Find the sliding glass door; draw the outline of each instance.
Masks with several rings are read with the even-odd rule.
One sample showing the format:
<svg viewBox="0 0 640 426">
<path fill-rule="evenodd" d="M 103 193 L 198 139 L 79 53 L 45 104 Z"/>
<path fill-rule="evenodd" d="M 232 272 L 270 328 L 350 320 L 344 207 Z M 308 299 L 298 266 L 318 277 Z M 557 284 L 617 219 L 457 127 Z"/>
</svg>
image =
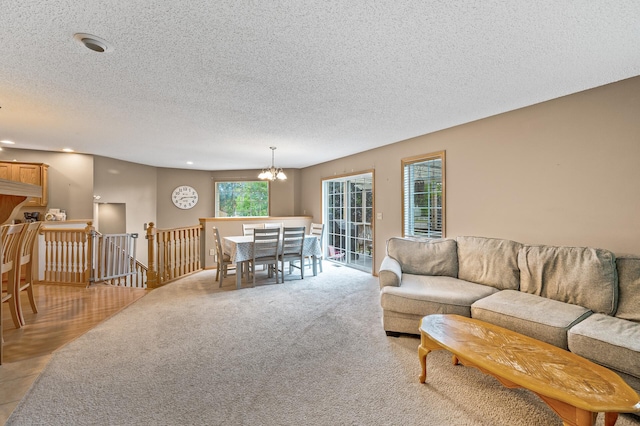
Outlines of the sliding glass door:
<svg viewBox="0 0 640 426">
<path fill-rule="evenodd" d="M 327 246 L 325 259 L 366 271 L 372 272 L 373 254 L 373 173 L 368 173 L 323 180 L 323 209 Z"/>
</svg>

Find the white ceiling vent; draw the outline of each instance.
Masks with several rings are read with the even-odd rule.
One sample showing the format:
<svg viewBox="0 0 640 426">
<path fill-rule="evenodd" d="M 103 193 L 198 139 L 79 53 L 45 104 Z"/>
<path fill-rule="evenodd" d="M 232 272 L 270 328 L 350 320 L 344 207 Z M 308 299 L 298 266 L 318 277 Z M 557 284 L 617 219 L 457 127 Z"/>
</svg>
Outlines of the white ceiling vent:
<svg viewBox="0 0 640 426">
<path fill-rule="evenodd" d="M 77 33 L 74 35 L 74 39 L 75 39 L 89 49 L 100 53 L 113 51 L 113 47 L 108 44 L 105 40 L 99 37 L 90 34 L 82 33 Z"/>
</svg>

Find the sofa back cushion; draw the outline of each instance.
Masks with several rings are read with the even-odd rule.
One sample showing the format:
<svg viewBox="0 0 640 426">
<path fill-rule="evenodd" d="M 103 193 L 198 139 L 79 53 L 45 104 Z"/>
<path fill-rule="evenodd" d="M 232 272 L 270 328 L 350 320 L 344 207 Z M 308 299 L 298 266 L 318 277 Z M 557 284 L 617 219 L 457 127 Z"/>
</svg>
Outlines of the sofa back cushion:
<svg viewBox="0 0 640 426">
<path fill-rule="evenodd" d="M 619 287 L 619 292 L 618 307 L 616 313 L 616 317 L 633 321 L 640 322 L 640 256 L 625 256 L 617 257 L 616 261 Z"/>
<path fill-rule="evenodd" d="M 458 278 L 465 280 L 490 286 L 502 290 L 508 289 L 517 290 L 520 284 L 519 271 L 517 263 L 517 256 L 522 244 L 510 240 L 465 236 L 457 237 L 459 267 Z"/>
<path fill-rule="evenodd" d="M 520 251 L 518 257 L 518 265 L 520 269 L 521 291 L 545 297 L 563 302 L 582 306 L 595 312 L 611 315 L 616 311 L 618 286 L 615 256 L 612 252 L 602 249 L 573 247 L 533 246 L 524 246 Z"/>
<path fill-rule="evenodd" d="M 399 262 L 403 273 L 407 273 L 420 275 L 443 276 L 448 276 L 456 278 L 458 273 L 458 263 L 456 245 L 456 241 L 451 239 L 416 240 L 407 238 L 390 238 L 387 243 L 387 254 Z"/>
</svg>

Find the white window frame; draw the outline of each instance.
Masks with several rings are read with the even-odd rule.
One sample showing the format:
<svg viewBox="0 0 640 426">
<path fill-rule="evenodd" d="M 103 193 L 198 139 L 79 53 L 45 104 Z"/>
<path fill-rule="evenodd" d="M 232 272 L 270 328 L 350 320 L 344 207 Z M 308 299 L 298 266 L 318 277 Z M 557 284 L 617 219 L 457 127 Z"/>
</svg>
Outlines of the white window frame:
<svg viewBox="0 0 640 426">
<path fill-rule="evenodd" d="M 418 237 L 445 238 L 445 210 L 446 201 L 445 190 L 445 150 L 433 153 L 402 159 L 402 221 L 403 237 Z"/>
</svg>

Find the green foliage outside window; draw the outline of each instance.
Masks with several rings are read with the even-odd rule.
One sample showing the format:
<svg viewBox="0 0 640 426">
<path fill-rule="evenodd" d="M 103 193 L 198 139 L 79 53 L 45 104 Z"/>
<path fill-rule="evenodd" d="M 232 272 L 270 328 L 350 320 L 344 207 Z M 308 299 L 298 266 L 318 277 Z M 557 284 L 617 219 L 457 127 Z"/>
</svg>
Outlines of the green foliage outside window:
<svg viewBox="0 0 640 426">
<path fill-rule="evenodd" d="M 216 182 L 216 217 L 238 217 L 269 216 L 269 186 L 267 181 L 247 181 L 245 182 Z"/>
<path fill-rule="evenodd" d="M 441 238 L 445 236 L 445 151 L 434 153 L 402 160 L 403 178 L 403 236 L 420 236 L 436 238 Z"/>
</svg>

